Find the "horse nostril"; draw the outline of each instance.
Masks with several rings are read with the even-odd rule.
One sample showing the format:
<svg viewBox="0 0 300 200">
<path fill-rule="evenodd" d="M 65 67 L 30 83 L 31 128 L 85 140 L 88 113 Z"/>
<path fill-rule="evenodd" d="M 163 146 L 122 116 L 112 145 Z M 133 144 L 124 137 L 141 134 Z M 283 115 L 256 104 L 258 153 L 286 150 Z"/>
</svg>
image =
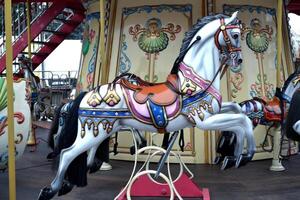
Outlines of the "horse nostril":
<svg viewBox="0 0 300 200">
<path fill-rule="evenodd" d="M 238 64 L 241 64 L 243 61 L 243 59 L 238 59 Z"/>
</svg>

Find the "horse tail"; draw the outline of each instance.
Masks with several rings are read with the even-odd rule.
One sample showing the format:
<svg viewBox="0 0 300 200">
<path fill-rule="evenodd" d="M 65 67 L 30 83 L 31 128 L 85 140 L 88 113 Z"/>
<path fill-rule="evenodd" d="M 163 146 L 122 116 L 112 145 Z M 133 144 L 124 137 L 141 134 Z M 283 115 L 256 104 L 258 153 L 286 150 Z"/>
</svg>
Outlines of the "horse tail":
<svg viewBox="0 0 300 200">
<path fill-rule="evenodd" d="M 51 149 L 54 150 L 54 135 L 57 134 L 58 129 L 59 125 L 59 121 L 60 115 L 61 110 L 64 105 L 63 103 L 62 105 L 61 105 L 56 109 L 55 110 L 54 118 L 51 124 L 51 127 L 49 133 L 48 140 L 48 144 Z"/>
<path fill-rule="evenodd" d="M 83 92 L 79 94 L 79 95 L 73 102 L 69 110 L 66 118 L 65 125 L 62 129 L 62 134 L 60 138 L 59 139 L 59 148 L 60 152 L 61 150 L 69 147 L 72 146 L 75 141 L 77 136 L 78 124 L 78 116 L 79 118 L 78 112 L 80 104 L 82 100 L 86 94 L 86 92 Z M 66 173 L 66 177 L 70 183 L 79 187 L 82 187 L 87 185 L 87 154 L 88 153 L 84 152 L 74 159 L 70 164 L 68 168 Z"/>
<path fill-rule="evenodd" d="M 296 90 L 292 97 L 292 98 L 288 113 L 287 118 L 285 123 L 286 127 L 285 131 L 287 138 L 297 141 L 300 141 L 300 135 L 293 129 L 293 125 L 299 120 L 300 120 L 300 110 L 298 106 L 299 106 L 300 98 L 300 90 Z"/>
</svg>

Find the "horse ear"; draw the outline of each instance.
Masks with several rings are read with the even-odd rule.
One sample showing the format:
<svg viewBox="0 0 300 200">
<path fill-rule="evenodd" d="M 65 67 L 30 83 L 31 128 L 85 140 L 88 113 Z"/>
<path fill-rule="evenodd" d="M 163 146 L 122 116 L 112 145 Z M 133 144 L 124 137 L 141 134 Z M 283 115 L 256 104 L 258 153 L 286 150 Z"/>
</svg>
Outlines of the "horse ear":
<svg viewBox="0 0 300 200">
<path fill-rule="evenodd" d="M 234 12 L 230 18 L 229 17 L 228 24 L 233 22 L 233 21 L 237 19 L 238 11 Z"/>
</svg>

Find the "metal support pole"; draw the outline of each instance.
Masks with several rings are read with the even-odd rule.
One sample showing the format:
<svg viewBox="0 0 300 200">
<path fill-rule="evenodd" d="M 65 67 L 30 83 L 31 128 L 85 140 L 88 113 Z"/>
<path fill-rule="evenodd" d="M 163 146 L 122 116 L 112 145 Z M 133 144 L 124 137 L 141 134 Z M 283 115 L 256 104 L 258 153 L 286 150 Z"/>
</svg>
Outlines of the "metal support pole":
<svg viewBox="0 0 300 200">
<path fill-rule="evenodd" d="M 283 4 L 282 0 L 278 0 L 277 3 L 277 52 L 277 62 L 276 75 L 277 87 L 280 88 L 281 86 L 281 68 L 282 62 L 281 58 L 282 50 L 282 10 Z M 281 128 L 278 124 L 274 129 L 274 138 L 273 136 L 274 144 L 273 157 L 272 164 L 270 168 L 271 171 L 284 171 L 285 169 L 282 165 L 281 161 L 279 157 L 280 151 Z"/>
<path fill-rule="evenodd" d="M 281 58 L 282 52 L 282 10 L 283 4 L 282 0 L 278 0 L 277 3 L 278 3 L 277 8 L 277 68 L 276 73 L 277 83 L 277 87 L 281 88 L 281 68 L 282 62 Z"/>
<path fill-rule="evenodd" d="M 8 116 L 7 114 L 8 122 L 8 161 L 9 183 L 9 199 L 12 200 L 16 200 L 16 186 L 15 163 L 15 144 L 14 139 L 15 141 L 14 132 L 14 120 L 13 113 L 14 115 L 13 100 L 13 80 L 12 75 L 13 77 L 12 65 L 13 59 L 12 54 L 13 56 L 12 43 L 12 7 L 11 0 L 5 0 L 5 17 L 6 45 L 6 68 L 7 90 L 7 110 Z"/>
<path fill-rule="evenodd" d="M 31 5 L 30 0 L 27 0 L 26 5 L 27 9 L 26 10 L 26 14 L 27 30 L 27 34 L 28 50 L 28 56 L 30 60 L 30 64 L 31 62 L 31 58 L 32 54 L 31 49 L 31 26 L 30 28 L 31 20 Z"/>
<path fill-rule="evenodd" d="M 281 128 L 279 124 L 275 126 L 273 130 L 274 138 L 273 136 L 274 143 L 273 154 L 272 165 L 270 166 L 270 170 L 273 171 L 284 171 L 285 169 L 285 168 L 282 164 L 280 157 L 280 146 L 281 132 Z"/>
<path fill-rule="evenodd" d="M 100 50 L 101 68 L 100 66 L 101 74 L 101 84 L 104 84 L 106 81 L 107 70 L 106 61 L 105 44 L 105 32 L 104 34 L 105 28 L 105 13 L 104 4 L 105 0 L 100 0 L 100 41 L 99 39 L 100 44 L 99 45 Z"/>
</svg>

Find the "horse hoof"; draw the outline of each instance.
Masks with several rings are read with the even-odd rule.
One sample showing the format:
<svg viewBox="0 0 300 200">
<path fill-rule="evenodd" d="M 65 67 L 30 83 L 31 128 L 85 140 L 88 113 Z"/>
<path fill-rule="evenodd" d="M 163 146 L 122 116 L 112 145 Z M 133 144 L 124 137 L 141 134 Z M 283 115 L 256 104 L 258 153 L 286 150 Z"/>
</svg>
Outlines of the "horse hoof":
<svg viewBox="0 0 300 200">
<path fill-rule="evenodd" d="M 237 160 L 236 159 L 235 167 L 238 168 L 245 165 L 250 161 L 251 161 L 253 156 L 247 154 L 243 154 L 239 156 Z"/>
<path fill-rule="evenodd" d="M 217 165 L 221 163 L 224 159 L 224 157 L 222 156 L 217 156 L 215 159 L 213 164 Z"/>
<path fill-rule="evenodd" d="M 52 152 L 47 155 L 47 159 L 50 160 L 54 159 L 57 155 L 56 153 Z"/>
<path fill-rule="evenodd" d="M 131 146 L 130 149 L 130 154 L 133 155 L 136 153 L 135 150 L 135 146 Z"/>
<path fill-rule="evenodd" d="M 59 196 L 65 195 L 66 194 L 72 191 L 72 190 L 74 186 L 74 185 L 67 181 L 64 181 L 61 189 L 59 190 L 58 195 Z"/>
<path fill-rule="evenodd" d="M 223 163 L 221 169 L 222 170 L 223 170 L 233 167 L 235 165 L 236 161 L 237 160 L 235 156 L 226 156 L 223 161 Z"/>
<path fill-rule="evenodd" d="M 56 192 L 55 192 L 50 188 L 46 187 L 44 188 L 43 188 L 39 194 L 38 199 L 36 200 L 49 200 L 53 198 L 55 196 Z"/>
<path fill-rule="evenodd" d="M 94 163 L 92 165 L 89 169 L 89 173 L 91 174 L 96 172 L 99 171 L 100 167 L 101 167 L 103 162 L 99 160 L 97 160 L 95 159 Z"/>
</svg>

